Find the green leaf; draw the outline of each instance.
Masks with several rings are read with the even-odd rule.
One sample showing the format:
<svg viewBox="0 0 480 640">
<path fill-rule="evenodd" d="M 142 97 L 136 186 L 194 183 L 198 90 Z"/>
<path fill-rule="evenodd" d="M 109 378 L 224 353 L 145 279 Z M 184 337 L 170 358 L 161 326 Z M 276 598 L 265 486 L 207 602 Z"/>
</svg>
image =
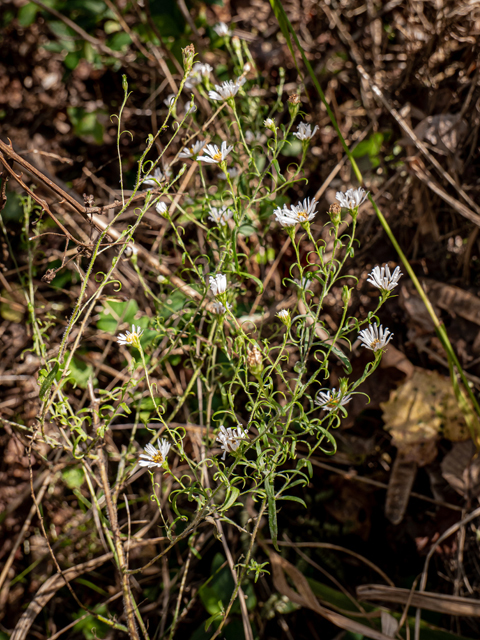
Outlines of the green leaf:
<svg viewBox="0 0 480 640">
<path fill-rule="evenodd" d="M 71 467 L 63 470 L 62 475 L 63 480 L 69 489 L 75 489 L 81 487 L 85 479 L 83 469 L 76 467 Z"/>
<path fill-rule="evenodd" d="M 278 526 L 277 519 L 276 502 L 274 492 L 273 479 L 265 478 L 265 488 L 267 496 L 268 504 L 268 514 L 269 526 L 272 542 L 274 547 L 278 552 L 280 551 L 277 544 L 278 534 Z"/>
<path fill-rule="evenodd" d="M 292 501 L 297 502 L 302 505 L 305 509 L 307 508 L 306 504 L 302 499 L 295 496 L 283 496 L 282 494 L 281 499 L 282 500 L 288 500 Z"/>
<path fill-rule="evenodd" d="M 227 510 L 232 506 L 233 506 L 237 499 L 240 493 L 240 490 L 236 487 L 230 487 L 228 491 L 227 492 L 226 500 L 223 506 L 222 505 L 222 510 Z"/>
<path fill-rule="evenodd" d="M 23 27 L 27 27 L 31 25 L 35 21 L 36 15 L 40 8 L 32 2 L 30 2 L 19 9 L 18 16 L 18 20 L 19 24 Z"/>
<path fill-rule="evenodd" d="M 281 170 L 279 165 L 278 160 L 274 159 L 272 163 L 276 171 L 277 175 L 278 178 L 280 182 L 285 182 L 286 180 L 286 178 L 282 175 Z"/>
<path fill-rule="evenodd" d="M 83 389 L 87 388 L 89 378 L 93 375 L 94 370 L 92 365 L 90 365 L 75 357 L 73 357 L 69 368 L 68 376 L 68 380 L 74 383 L 74 387 L 78 386 Z"/>
<path fill-rule="evenodd" d="M 282 4 L 281 0 L 270 0 L 271 5 L 273 10 L 281 29 L 283 34 L 286 38 L 289 49 L 299 75 L 303 80 L 303 75 L 300 70 L 294 53 L 293 44 L 290 37 L 289 26 L 291 29 L 291 25 L 285 12 Z"/>
<path fill-rule="evenodd" d="M 344 138 L 336 120 L 335 116 L 330 107 L 322 90 L 309 61 L 284 10 L 281 0 L 270 0 L 271 5 L 284 35 L 287 40 L 293 58 L 298 69 L 290 39 L 290 32 L 292 35 L 298 50 L 302 57 L 303 62 L 315 87 L 331 121 L 338 135 L 344 150 L 351 164 L 356 177 L 361 185 L 363 181 L 361 173 Z"/>
<path fill-rule="evenodd" d="M 107 44 L 112 50 L 117 51 L 124 51 L 128 48 L 132 41 L 129 35 L 122 31 L 123 32 L 116 33 L 108 40 Z"/>
<path fill-rule="evenodd" d="M 135 317 L 138 311 L 138 306 L 135 300 L 131 300 L 126 302 L 118 302 L 109 300 L 105 302 L 104 307 L 97 322 L 97 327 L 99 330 L 114 334 L 117 332 L 119 325 L 123 323 L 132 324 Z"/>
<path fill-rule="evenodd" d="M 54 381 L 59 369 L 59 364 L 55 363 L 54 367 L 52 369 L 45 378 L 40 388 L 39 397 L 42 402 L 49 391 Z"/>
</svg>

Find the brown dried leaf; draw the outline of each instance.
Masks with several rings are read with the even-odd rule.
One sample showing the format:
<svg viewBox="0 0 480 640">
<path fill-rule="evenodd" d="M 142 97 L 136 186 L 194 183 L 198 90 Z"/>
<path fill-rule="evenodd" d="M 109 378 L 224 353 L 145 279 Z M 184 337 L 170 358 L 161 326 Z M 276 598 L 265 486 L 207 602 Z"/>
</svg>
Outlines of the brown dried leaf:
<svg viewBox="0 0 480 640">
<path fill-rule="evenodd" d="M 472 441 L 466 442 L 458 442 L 454 444 L 450 452 L 446 455 L 441 464 L 442 475 L 449 484 L 454 489 L 465 499 L 480 496 L 480 458 L 475 456 L 476 452 L 475 447 Z"/>
<path fill-rule="evenodd" d="M 403 455 L 399 452 L 397 455 L 392 468 L 387 491 L 385 510 L 386 517 L 395 525 L 399 524 L 403 519 L 408 503 L 410 494 L 417 471 L 417 464 L 413 461 L 405 459 Z"/>
<path fill-rule="evenodd" d="M 480 326 L 480 298 L 466 290 L 430 279 L 422 279 L 422 283 L 429 298 L 435 301 L 435 305 L 453 314 L 458 315 L 467 320 Z"/>
<path fill-rule="evenodd" d="M 463 416 L 459 409 L 451 383 L 450 378 L 443 376 L 436 372 L 417 368 L 412 377 L 391 393 L 389 401 L 380 405 L 383 410 L 385 423 L 385 429 L 391 433 L 394 444 L 412 460 L 420 466 L 427 464 L 432 460 L 433 448 L 425 445 L 429 441 L 433 441 L 442 436 L 454 442 L 468 440 L 470 436 Z"/>
</svg>

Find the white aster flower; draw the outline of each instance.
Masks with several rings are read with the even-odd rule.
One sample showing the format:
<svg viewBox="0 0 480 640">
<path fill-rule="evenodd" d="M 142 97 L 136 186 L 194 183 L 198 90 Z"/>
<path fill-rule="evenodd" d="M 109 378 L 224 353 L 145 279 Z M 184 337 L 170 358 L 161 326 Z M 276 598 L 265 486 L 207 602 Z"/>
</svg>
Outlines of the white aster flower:
<svg viewBox="0 0 480 640">
<path fill-rule="evenodd" d="M 337 407 L 346 405 L 351 400 L 352 396 L 350 395 L 343 395 L 339 389 L 338 393 L 334 387 L 331 391 L 324 392 L 320 391 L 317 395 L 315 399 L 315 403 L 325 410 L 329 412 L 335 410 Z"/>
<path fill-rule="evenodd" d="M 366 281 L 383 291 L 392 291 L 398 284 L 399 279 L 403 275 L 400 270 L 400 266 L 397 266 L 391 275 L 388 264 L 386 264 L 382 267 L 376 266 L 369 275 Z"/>
<path fill-rule="evenodd" d="M 295 282 L 299 288 L 306 290 L 312 289 L 311 288 L 311 284 L 312 286 L 313 280 L 310 278 L 304 277 L 303 276 L 301 280 L 295 278 Z"/>
<path fill-rule="evenodd" d="M 285 206 L 282 208 L 278 207 L 274 212 L 277 221 L 284 227 L 290 227 L 299 223 L 304 224 L 313 220 L 316 214 L 316 210 L 317 202 L 315 198 L 311 200 L 308 198 L 303 201 L 304 202 L 297 205 L 292 205 L 290 209 Z"/>
<path fill-rule="evenodd" d="M 224 460 L 227 453 L 233 452 L 237 450 L 243 440 L 247 438 L 248 433 L 248 429 L 243 430 L 240 424 L 237 428 L 226 428 L 222 425 L 219 433 L 216 439 L 220 444 L 224 452 L 222 458 Z"/>
<path fill-rule="evenodd" d="M 169 108 L 174 102 L 176 97 L 176 94 L 169 94 L 166 99 L 163 100 L 164 104 Z"/>
<path fill-rule="evenodd" d="M 227 170 L 227 172 L 230 178 L 231 179 L 232 179 L 238 176 L 240 172 L 237 168 L 233 167 Z M 218 179 L 227 180 L 227 175 L 222 171 L 217 174 Z"/>
<path fill-rule="evenodd" d="M 221 226 L 224 226 L 227 222 L 227 221 L 233 217 L 233 212 L 227 206 L 223 206 L 219 208 L 211 206 L 210 211 L 211 215 L 208 216 L 208 219 L 216 223 Z"/>
<path fill-rule="evenodd" d="M 150 443 L 146 445 L 144 449 L 145 453 L 140 455 L 139 466 L 151 468 L 162 467 L 167 458 L 171 445 L 167 440 L 163 439 L 159 441 L 159 448 L 158 450 Z"/>
<path fill-rule="evenodd" d="M 209 276 L 210 289 L 215 296 L 221 295 L 221 294 L 225 293 L 227 285 L 227 280 L 226 276 L 222 274 L 219 274 L 215 276 Z"/>
<path fill-rule="evenodd" d="M 358 208 L 367 198 L 368 193 L 361 187 L 357 189 L 348 189 L 345 193 L 341 192 L 336 192 L 336 199 L 342 207 L 347 209 L 354 210 Z"/>
<path fill-rule="evenodd" d="M 264 120 L 264 126 L 272 131 L 274 131 L 276 130 L 276 126 L 275 121 L 271 118 L 266 118 L 268 119 Z"/>
<path fill-rule="evenodd" d="M 143 333 L 143 328 L 142 330 L 140 326 L 136 327 L 133 323 L 131 327 L 132 328 L 131 332 L 127 330 L 124 334 L 119 334 L 117 340 L 120 345 L 134 346 L 138 347 L 140 338 Z"/>
<path fill-rule="evenodd" d="M 222 22 L 220 22 L 212 28 L 214 29 L 214 30 L 218 36 L 222 37 L 231 35 L 231 32 L 229 28 L 226 23 Z"/>
<path fill-rule="evenodd" d="M 155 209 L 158 214 L 163 216 L 166 212 L 168 208 L 166 203 L 164 202 L 160 202 L 160 201 L 156 203 Z"/>
<path fill-rule="evenodd" d="M 385 331 L 382 326 L 378 327 L 377 323 L 373 323 L 367 328 L 359 332 L 359 338 L 362 343 L 362 346 L 372 350 L 374 352 L 382 349 L 386 346 L 393 336 L 393 335 L 386 327 Z"/>
<path fill-rule="evenodd" d="M 289 311 L 285 309 L 283 309 L 276 314 L 279 319 L 286 325 L 288 326 L 289 325 L 291 320 Z"/>
<path fill-rule="evenodd" d="M 292 205 L 291 208 L 292 214 L 295 215 L 299 223 L 309 222 L 314 219 L 317 212 L 316 211 L 317 202 L 315 198 L 309 199 L 311 198 L 306 198 L 304 201 L 295 206 Z"/>
<path fill-rule="evenodd" d="M 195 104 L 189 103 L 188 104 L 185 109 L 185 116 L 194 114 L 197 110 L 197 106 Z"/>
<path fill-rule="evenodd" d="M 203 77 L 208 77 L 211 72 L 213 71 L 213 67 L 209 64 L 207 63 L 197 62 L 193 65 L 192 72 L 194 74 L 198 74 L 202 76 Z"/>
<path fill-rule="evenodd" d="M 207 141 L 197 141 L 189 148 L 186 147 L 180 152 L 178 157 L 182 159 L 195 158 L 203 149 Z"/>
<path fill-rule="evenodd" d="M 199 161 L 203 161 L 208 163 L 217 164 L 224 161 L 233 148 L 233 145 L 227 147 L 226 141 L 223 141 L 220 150 L 217 145 L 209 144 L 206 146 L 205 155 L 197 157 Z"/>
<path fill-rule="evenodd" d="M 315 134 L 318 129 L 318 125 L 316 125 L 312 132 L 311 125 L 303 122 L 297 125 L 297 131 L 292 134 L 300 140 L 305 141 L 311 139 Z"/>
<path fill-rule="evenodd" d="M 209 98 L 216 101 L 223 101 L 234 97 L 237 93 L 240 87 L 243 83 L 238 80 L 234 81 L 233 80 L 223 81 L 222 85 L 215 85 L 215 90 L 210 90 L 208 94 Z"/>
<path fill-rule="evenodd" d="M 227 302 L 225 307 L 221 302 L 217 301 L 213 303 L 213 309 L 214 313 L 218 315 L 222 315 L 226 313 L 227 309 L 231 309 L 231 305 Z"/>
<path fill-rule="evenodd" d="M 187 90 L 192 88 L 201 83 L 203 77 L 208 77 L 213 69 L 208 63 L 197 62 L 193 65 L 192 70 L 187 79 L 184 86 Z"/>
<path fill-rule="evenodd" d="M 277 222 L 283 227 L 291 227 L 295 226 L 298 222 L 298 220 L 286 206 L 282 207 L 284 208 L 280 207 L 274 210 L 273 214 Z"/>
<path fill-rule="evenodd" d="M 165 173 L 157 166 L 152 174 L 147 175 L 142 181 L 143 184 L 149 186 L 154 186 L 152 187 L 158 186 L 161 182 L 166 180 L 167 178 L 171 176 L 171 171 L 167 168 L 165 171 Z"/>
</svg>

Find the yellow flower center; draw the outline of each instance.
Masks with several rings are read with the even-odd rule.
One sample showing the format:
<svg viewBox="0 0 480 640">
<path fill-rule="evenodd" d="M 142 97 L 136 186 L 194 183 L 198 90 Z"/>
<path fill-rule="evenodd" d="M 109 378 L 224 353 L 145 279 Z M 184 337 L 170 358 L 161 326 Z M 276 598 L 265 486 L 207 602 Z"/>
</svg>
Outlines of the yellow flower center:
<svg viewBox="0 0 480 640">
<path fill-rule="evenodd" d="M 338 406 L 339 402 L 338 399 L 332 399 L 324 405 L 330 409 L 334 409 Z"/>
<path fill-rule="evenodd" d="M 297 212 L 297 216 L 302 218 L 304 219 L 308 219 L 308 213 L 305 211 L 299 211 L 301 212 Z"/>
<path fill-rule="evenodd" d="M 372 351 L 373 349 L 374 351 L 376 347 L 381 344 L 381 341 L 378 339 L 376 339 L 372 341 L 370 346 L 371 346 Z"/>
<path fill-rule="evenodd" d="M 136 333 L 130 333 L 130 334 L 126 336 L 126 342 L 128 342 L 130 344 L 134 343 L 136 340 L 138 338 Z"/>
<path fill-rule="evenodd" d="M 162 454 L 159 452 L 156 453 L 156 454 L 152 456 L 152 458 L 153 462 L 157 463 L 162 464 L 164 460 Z"/>
<path fill-rule="evenodd" d="M 223 161 L 222 160 L 222 155 L 220 152 L 215 154 L 211 157 L 217 162 Z"/>
</svg>

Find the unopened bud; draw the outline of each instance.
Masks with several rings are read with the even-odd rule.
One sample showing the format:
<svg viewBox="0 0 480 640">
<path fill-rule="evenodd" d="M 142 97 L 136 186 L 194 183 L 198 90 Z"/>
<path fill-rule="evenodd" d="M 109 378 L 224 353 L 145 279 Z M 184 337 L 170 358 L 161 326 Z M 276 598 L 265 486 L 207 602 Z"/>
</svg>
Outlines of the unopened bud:
<svg viewBox="0 0 480 640">
<path fill-rule="evenodd" d="M 163 217 L 166 217 L 168 210 L 167 204 L 164 202 L 158 201 L 155 207 L 156 212 Z"/>
<path fill-rule="evenodd" d="M 188 46 L 182 49 L 183 64 L 185 73 L 189 73 L 192 67 L 195 54 L 195 48 L 193 44 L 189 44 Z"/>
<path fill-rule="evenodd" d="M 341 219 L 341 207 L 338 203 L 335 203 L 331 204 L 328 212 L 331 220 L 334 225 L 338 225 L 340 223 Z"/>
<path fill-rule="evenodd" d="M 348 305 L 349 302 L 351 298 L 351 295 L 352 289 L 346 286 L 343 286 L 342 295 L 342 300 L 344 304 L 344 305 Z"/>
<path fill-rule="evenodd" d="M 123 253 L 123 258 L 125 259 L 129 259 L 137 256 L 138 251 L 137 247 L 134 244 L 130 243 L 125 247 L 125 249 Z"/>
<path fill-rule="evenodd" d="M 256 345 L 247 347 L 247 363 L 248 367 L 252 374 L 256 376 L 260 375 L 263 370 L 263 362 L 262 355 L 260 351 Z"/>
<path fill-rule="evenodd" d="M 301 101 L 300 96 L 297 94 L 293 94 L 289 97 L 288 102 L 288 106 L 290 114 L 292 119 L 294 119 L 298 113 L 300 107 Z"/>
<path fill-rule="evenodd" d="M 122 87 L 125 93 L 126 92 L 128 91 L 128 82 L 126 74 L 122 75 Z"/>
<path fill-rule="evenodd" d="M 348 391 L 348 379 L 346 378 L 340 378 L 339 381 L 339 391 L 341 396 L 343 397 L 347 395 Z"/>
<path fill-rule="evenodd" d="M 243 72 L 246 73 L 250 72 L 252 67 L 251 68 L 251 64 L 247 62 L 245 64 L 243 68 Z"/>
</svg>

